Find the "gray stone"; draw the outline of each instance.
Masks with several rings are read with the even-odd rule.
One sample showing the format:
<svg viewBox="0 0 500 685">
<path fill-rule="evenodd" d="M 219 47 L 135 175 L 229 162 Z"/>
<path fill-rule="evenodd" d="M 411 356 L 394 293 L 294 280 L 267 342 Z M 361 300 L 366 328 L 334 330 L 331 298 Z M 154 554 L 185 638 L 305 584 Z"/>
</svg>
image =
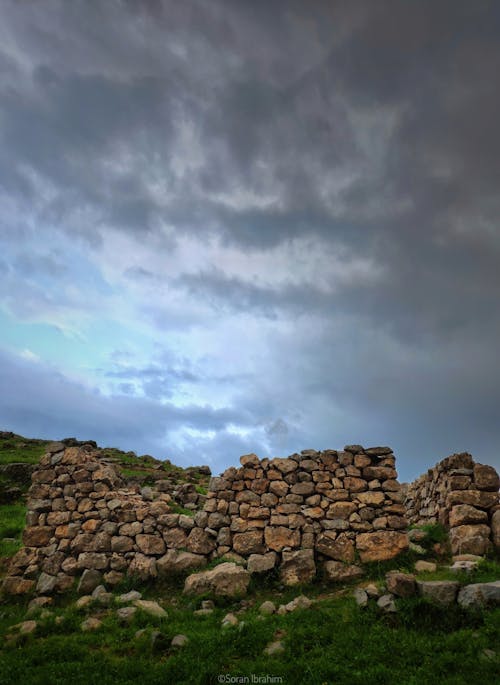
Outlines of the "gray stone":
<svg viewBox="0 0 500 685">
<path fill-rule="evenodd" d="M 102 622 L 98 618 L 94 617 L 90 617 L 83 621 L 81 625 L 81 631 L 86 632 L 93 631 L 98 629 L 102 626 Z"/>
<path fill-rule="evenodd" d="M 167 613 L 156 601 L 139 599 L 134 601 L 134 606 L 145 613 L 153 617 L 158 618 L 167 618 Z"/>
<path fill-rule="evenodd" d="M 393 613 L 398 612 L 394 600 L 394 596 L 390 594 L 385 594 L 380 597 L 377 602 L 377 606 L 382 610 L 387 613 Z"/>
<path fill-rule="evenodd" d="M 365 590 L 361 588 L 356 588 L 353 594 L 353 596 L 355 600 L 357 605 L 362 608 L 366 607 L 368 604 L 368 596 Z"/>
<path fill-rule="evenodd" d="M 250 578 L 248 571 L 234 563 L 225 562 L 210 570 L 193 574 L 187 577 L 185 581 L 184 594 L 204 594 L 208 592 L 212 592 L 217 596 L 227 596 L 231 597 L 246 594 Z"/>
<path fill-rule="evenodd" d="M 130 624 L 132 621 L 137 611 L 137 607 L 123 607 L 118 609 L 116 613 L 119 621 L 124 624 Z"/>
<path fill-rule="evenodd" d="M 417 587 L 420 595 L 434 603 L 443 606 L 448 606 L 454 603 L 459 587 L 459 583 L 455 581 L 421 581 L 417 580 Z"/>
<path fill-rule="evenodd" d="M 329 581 L 338 582 L 346 582 L 363 577 L 364 571 L 361 567 L 353 564 L 346 564 L 340 561 L 335 561 L 325 561 L 323 567 L 325 576 Z"/>
<path fill-rule="evenodd" d="M 187 645 L 189 641 L 189 639 L 186 635 L 180 634 L 173 636 L 171 643 L 171 647 L 174 648 L 181 648 Z"/>
<path fill-rule="evenodd" d="M 498 606 L 500 605 L 500 581 L 471 584 L 463 587 L 459 592 L 457 601 L 459 605 L 465 608 L 476 608 Z"/>
<path fill-rule="evenodd" d="M 80 579 L 77 589 L 78 594 L 89 594 L 101 583 L 102 579 L 102 574 L 98 571 L 94 569 L 86 569 L 83 573 Z"/>
<path fill-rule="evenodd" d="M 36 591 L 41 594 L 52 594 L 56 588 L 57 582 L 57 578 L 44 572 L 42 572 L 39 577 L 36 588 Z"/>
<path fill-rule="evenodd" d="M 118 596 L 117 601 L 121 603 L 128 603 L 142 598 L 142 594 L 136 590 L 132 590 L 127 593 L 122 594 Z"/>
</svg>

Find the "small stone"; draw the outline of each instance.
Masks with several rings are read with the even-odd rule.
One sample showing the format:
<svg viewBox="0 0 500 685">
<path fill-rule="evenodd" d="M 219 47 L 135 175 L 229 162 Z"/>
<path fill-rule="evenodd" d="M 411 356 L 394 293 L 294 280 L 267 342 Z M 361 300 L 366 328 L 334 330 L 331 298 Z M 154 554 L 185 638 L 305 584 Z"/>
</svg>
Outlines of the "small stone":
<svg viewBox="0 0 500 685">
<path fill-rule="evenodd" d="M 139 609 L 145 613 L 156 618 L 167 618 L 167 613 L 156 601 L 139 599 L 134 601 L 134 605 Z"/>
<path fill-rule="evenodd" d="M 128 603 L 142 598 L 142 594 L 136 590 L 132 590 L 127 593 L 122 594 L 118 596 L 117 601 L 121 603 Z"/>
<path fill-rule="evenodd" d="M 435 562 L 431 562 L 422 560 L 418 560 L 414 565 L 415 571 L 419 573 L 422 572 L 435 572 L 437 568 L 437 564 Z"/>
<path fill-rule="evenodd" d="M 215 605 L 213 601 L 211 600 L 203 600 L 201 603 L 201 608 L 204 609 L 208 609 L 213 610 L 215 609 Z"/>
<path fill-rule="evenodd" d="M 285 647 L 281 641 L 274 641 L 269 644 L 264 650 L 264 655 L 272 656 L 283 653 L 285 651 Z"/>
<path fill-rule="evenodd" d="M 421 546 L 414 543 L 415 542 L 410 542 L 409 545 L 409 550 L 415 553 L 416 554 L 423 555 L 427 554 L 427 551 Z"/>
<path fill-rule="evenodd" d="M 267 601 L 263 602 L 259 608 L 259 612 L 260 614 L 266 616 L 271 615 L 276 612 L 276 608 L 275 604 L 271 601 L 267 600 Z"/>
<path fill-rule="evenodd" d="M 380 591 L 377 586 L 373 583 L 370 583 L 363 588 L 369 598 L 376 598 L 380 597 Z"/>
<path fill-rule="evenodd" d="M 470 573 L 479 566 L 477 561 L 469 561 L 463 560 L 465 561 L 456 561 L 449 567 L 452 572 L 456 573 L 461 572 Z"/>
<path fill-rule="evenodd" d="M 137 611 L 137 607 L 123 607 L 118 609 L 116 613 L 119 621 L 125 624 L 129 624 L 132 622 L 133 618 Z"/>
<path fill-rule="evenodd" d="M 377 602 L 378 607 L 387 613 L 396 613 L 397 609 L 395 604 L 393 595 L 389 594 L 385 594 L 380 597 Z"/>
<path fill-rule="evenodd" d="M 364 570 L 359 566 L 352 564 L 346 564 L 340 561 L 335 561 L 326 561 L 323 566 L 326 579 L 335 582 L 344 582 L 359 579 L 364 575 Z"/>
<path fill-rule="evenodd" d="M 174 648 L 181 648 L 187 645 L 189 641 L 189 639 L 186 635 L 180 634 L 173 636 L 171 643 L 171 647 Z"/>
<path fill-rule="evenodd" d="M 81 597 L 76 601 L 75 606 L 78 609 L 83 609 L 89 606 L 93 603 L 93 598 L 89 595 L 85 595 Z"/>
<path fill-rule="evenodd" d="M 364 589 L 360 588 L 356 588 L 353 594 L 353 596 L 355 600 L 357 605 L 362 608 L 366 607 L 368 604 L 368 595 Z"/>
<path fill-rule="evenodd" d="M 232 613 L 228 613 L 222 620 L 222 627 L 224 628 L 238 625 L 238 620 L 236 616 Z"/>
<path fill-rule="evenodd" d="M 33 599 L 29 602 L 27 611 L 27 615 L 32 615 L 37 611 L 52 604 L 53 601 L 51 597 L 40 596 L 42 597 L 37 597 Z"/>
<path fill-rule="evenodd" d="M 388 591 L 392 594 L 402 598 L 407 598 L 415 595 L 416 591 L 415 577 L 411 574 L 396 572 L 393 571 L 386 574 L 386 584 Z"/>
<path fill-rule="evenodd" d="M 193 613 L 194 616 L 207 616 L 212 614 L 214 610 L 212 609 L 206 609 L 200 608 L 202 609 L 195 610 Z"/>
<path fill-rule="evenodd" d="M 311 607 L 312 601 L 304 595 L 300 595 L 290 602 L 285 605 L 286 612 L 291 612 L 297 609 L 307 609 Z"/>
<path fill-rule="evenodd" d="M 102 624 L 100 620 L 94 617 L 90 617 L 83 621 L 81 625 L 81 629 L 83 632 L 87 632 L 96 630 L 100 628 Z"/>
<path fill-rule="evenodd" d="M 37 622 L 33 620 L 28 620 L 18 624 L 15 626 L 18 630 L 20 634 L 30 634 L 34 632 L 36 630 L 37 626 Z"/>
</svg>

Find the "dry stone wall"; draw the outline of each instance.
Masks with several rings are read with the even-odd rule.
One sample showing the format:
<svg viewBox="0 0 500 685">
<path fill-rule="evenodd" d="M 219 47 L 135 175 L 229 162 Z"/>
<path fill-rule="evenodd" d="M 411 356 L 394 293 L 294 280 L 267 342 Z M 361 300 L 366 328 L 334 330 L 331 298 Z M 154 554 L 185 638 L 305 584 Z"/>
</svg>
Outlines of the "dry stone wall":
<svg viewBox="0 0 500 685">
<path fill-rule="evenodd" d="M 493 545 L 500 547 L 500 517 L 495 512 L 499 511 L 499 476 L 493 467 L 476 463 L 469 453 L 460 453 L 449 456 L 416 480 L 408 488 L 405 502 L 409 523 L 420 525 L 432 523 L 440 523 L 449 529 L 451 547 L 454 554 L 468 553 L 482 555 Z"/>
<path fill-rule="evenodd" d="M 28 502 L 27 526 L 23 535 L 24 547 L 13 557 L 3 591 L 19 594 L 34 590 L 41 594 L 63 592 L 72 587 L 77 577 L 82 590 L 102 581 L 113 587 L 127 574 L 146 579 L 187 571 L 205 565 L 210 558 L 226 556 L 246 561 L 249 572 L 261 572 L 280 565 L 283 579 L 291 584 L 308 580 L 315 575 L 317 562 L 353 562 L 358 556 L 362 562 L 391 558 L 407 547 L 405 507 L 395 468 L 395 457 L 387 446 L 365 449 L 358 445 L 347 446 L 343 451 L 304 451 L 286 458 L 260 459 L 254 454 L 242 456 L 240 467 L 227 469 L 219 478 L 212 478 L 204 507 L 192 516 L 176 513 L 171 494 L 128 488 L 112 465 L 105 463 L 91 446 L 65 448 L 57 443 L 49 448 L 33 475 Z"/>
</svg>

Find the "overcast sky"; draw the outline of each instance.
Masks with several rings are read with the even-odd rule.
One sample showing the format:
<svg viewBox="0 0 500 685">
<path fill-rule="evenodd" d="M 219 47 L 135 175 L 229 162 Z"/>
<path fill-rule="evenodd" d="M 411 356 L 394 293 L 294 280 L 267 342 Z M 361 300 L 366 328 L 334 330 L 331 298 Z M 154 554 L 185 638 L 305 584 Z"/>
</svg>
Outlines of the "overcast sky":
<svg viewBox="0 0 500 685">
<path fill-rule="evenodd" d="M 500 4 L 481 0 L 329 0 L 174 0 L 163 2 L 25 2 L 0 0 L 0 427 L 32 437 L 76 437 L 169 459 L 181 465 L 207 463 L 217 473 L 251 450 L 263 456 L 286 455 L 305 448 L 342 448 L 346 443 L 387 444 L 395 450 L 401 480 L 410 480 L 453 451 L 470 451 L 478 461 L 500 467 L 500 39 Z"/>
</svg>

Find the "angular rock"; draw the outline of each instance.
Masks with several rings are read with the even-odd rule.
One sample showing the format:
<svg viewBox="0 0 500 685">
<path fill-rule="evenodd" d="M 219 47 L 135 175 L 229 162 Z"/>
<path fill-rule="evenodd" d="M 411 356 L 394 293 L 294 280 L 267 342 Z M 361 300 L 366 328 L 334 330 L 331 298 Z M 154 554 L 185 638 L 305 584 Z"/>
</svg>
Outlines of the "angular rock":
<svg viewBox="0 0 500 685">
<path fill-rule="evenodd" d="M 386 582 L 387 590 L 392 594 L 402 598 L 407 598 L 416 594 L 416 584 L 414 575 L 393 571 L 392 571 L 386 574 Z"/>
<path fill-rule="evenodd" d="M 500 606 L 500 581 L 493 581 L 495 582 L 479 583 L 467 585 L 460 589 L 457 600 L 458 604 L 465 608 L 480 609 L 484 607 L 489 607 Z"/>
<path fill-rule="evenodd" d="M 156 559 L 137 553 L 136 553 L 128 567 L 127 571 L 127 575 L 131 576 L 135 576 L 144 581 L 157 577 Z"/>
<path fill-rule="evenodd" d="M 354 591 L 353 596 L 355 600 L 357 605 L 362 608 L 366 607 L 368 604 L 368 596 L 365 590 L 361 588 L 356 588 Z"/>
<path fill-rule="evenodd" d="M 202 529 L 198 528 L 193 528 L 188 537 L 186 543 L 186 549 L 190 552 L 196 554 L 201 554 L 203 555 L 208 554 L 215 549 L 216 545 L 215 539 Z"/>
<path fill-rule="evenodd" d="M 335 539 L 333 539 L 326 534 L 322 534 L 317 537 L 315 545 L 315 549 L 322 554 L 332 559 L 339 561 L 344 561 L 351 564 L 355 558 L 355 551 L 353 541 L 346 537 L 345 534 L 341 534 Z"/>
<path fill-rule="evenodd" d="M 431 562 L 422 560 L 415 561 L 414 567 L 416 572 L 435 572 L 437 568 L 437 564 L 435 562 Z"/>
<path fill-rule="evenodd" d="M 165 550 L 165 545 L 164 541 L 162 537 L 156 535 L 144 534 L 138 534 L 136 537 L 136 542 L 141 552 L 147 555 L 159 555 L 164 554 Z"/>
<path fill-rule="evenodd" d="M 316 568 L 314 560 L 314 554 L 312 549 L 289 551 L 284 551 L 282 555 L 282 562 L 280 568 L 280 578 L 284 585 L 289 586 L 293 586 L 306 583 L 311 582 L 316 574 Z"/>
<path fill-rule="evenodd" d="M 454 603 L 459 587 L 459 583 L 455 581 L 422 581 L 416 580 L 419 594 L 432 602 L 442 606 L 448 606 Z"/>
<path fill-rule="evenodd" d="M 356 539 L 356 548 L 359 553 L 362 563 L 392 559 L 404 551 L 408 549 L 408 537 L 406 533 L 394 531 L 376 531 L 378 532 L 364 533 L 359 534 Z"/>
<path fill-rule="evenodd" d="M 452 507 L 449 516 L 449 526 L 452 527 L 460 526 L 464 524 L 473 524 L 487 522 L 489 517 L 485 511 L 466 504 L 461 505 L 456 505 Z"/>
<path fill-rule="evenodd" d="M 393 595 L 389 594 L 385 594 L 380 597 L 377 601 L 377 606 L 383 611 L 387 613 L 396 613 L 397 609 L 395 604 Z"/>
<path fill-rule="evenodd" d="M 157 560 L 156 564 L 158 576 L 171 575 L 183 573 L 206 565 L 207 561 L 206 557 L 202 555 L 189 552 L 179 552 L 176 550 L 168 550 L 164 556 Z"/>
<path fill-rule="evenodd" d="M 323 566 L 325 578 L 330 581 L 337 582 L 347 582 L 359 579 L 364 576 L 364 570 L 359 566 L 352 564 L 346 564 L 340 561 L 332 561 L 334 560 L 324 562 Z"/>
<path fill-rule="evenodd" d="M 225 596 L 232 597 L 246 594 L 247 589 L 250 581 L 250 574 L 246 570 L 234 563 L 225 562 L 208 571 L 205 571 L 191 575 L 186 578 L 184 589 L 184 594 L 192 594 L 196 595 L 208 593 L 212 593 L 218 596 Z"/>
<path fill-rule="evenodd" d="M 474 483 L 478 489 L 483 490 L 498 492 L 500 484 L 499 476 L 495 469 L 491 466 L 483 465 L 476 463 L 473 470 L 474 476 Z"/>
<path fill-rule="evenodd" d="M 234 534 L 233 539 L 233 550 L 237 553 L 245 556 L 251 554 L 259 554 L 264 551 L 263 536 L 262 531 L 253 531 L 246 531 L 248 532 Z"/>
<path fill-rule="evenodd" d="M 500 508 L 499 510 L 494 511 L 492 515 L 490 524 L 491 526 L 491 537 L 493 544 L 497 550 L 500 550 Z"/>
<path fill-rule="evenodd" d="M 275 551 L 281 551 L 286 547 L 297 547 L 300 543 L 300 532 L 298 529 L 294 530 L 281 526 L 267 526 L 264 531 L 265 541 L 268 548 Z"/>
<path fill-rule="evenodd" d="M 265 554 L 251 554 L 248 559 L 247 567 L 248 573 L 261 573 L 272 569 L 276 566 L 277 556 L 275 552 L 272 551 Z"/>
<path fill-rule="evenodd" d="M 2 592 L 7 595 L 20 595 L 27 594 L 32 591 L 35 585 L 35 581 L 33 580 L 15 576 L 8 576 L 3 580 L 2 587 Z"/>
<path fill-rule="evenodd" d="M 36 588 L 37 592 L 43 595 L 51 594 L 55 591 L 57 583 L 57 579 L 55 576 L 42 572 L 39 577 Z"/>
<path fill-rule="evenodd" d="M 484 555 L 490 546 L 489 536 L 490 532 L 489 526 L 482 524 L 477 525 L 461 525 L 450 530 L 450 541 L 453 554 L 460 554 L 467 553 L 477 555 Z"/>
<path fill-rule="evenodd" d="M 148 600 L 136 599 L 133 603 L 135 607 L 145 613 L 156 618 L 167 618 L 167 613 L 156 601 Z"/>
<path fill-rule="evenodd" d="M 91 593 L 95 588 L 101 584 L 102 580 L 102 574 L 98 570 L 92 569 L 86 569 L 83 573 L 78 584 L 77 590 L 78 594 L 86 595 Z"/>
</svg>

